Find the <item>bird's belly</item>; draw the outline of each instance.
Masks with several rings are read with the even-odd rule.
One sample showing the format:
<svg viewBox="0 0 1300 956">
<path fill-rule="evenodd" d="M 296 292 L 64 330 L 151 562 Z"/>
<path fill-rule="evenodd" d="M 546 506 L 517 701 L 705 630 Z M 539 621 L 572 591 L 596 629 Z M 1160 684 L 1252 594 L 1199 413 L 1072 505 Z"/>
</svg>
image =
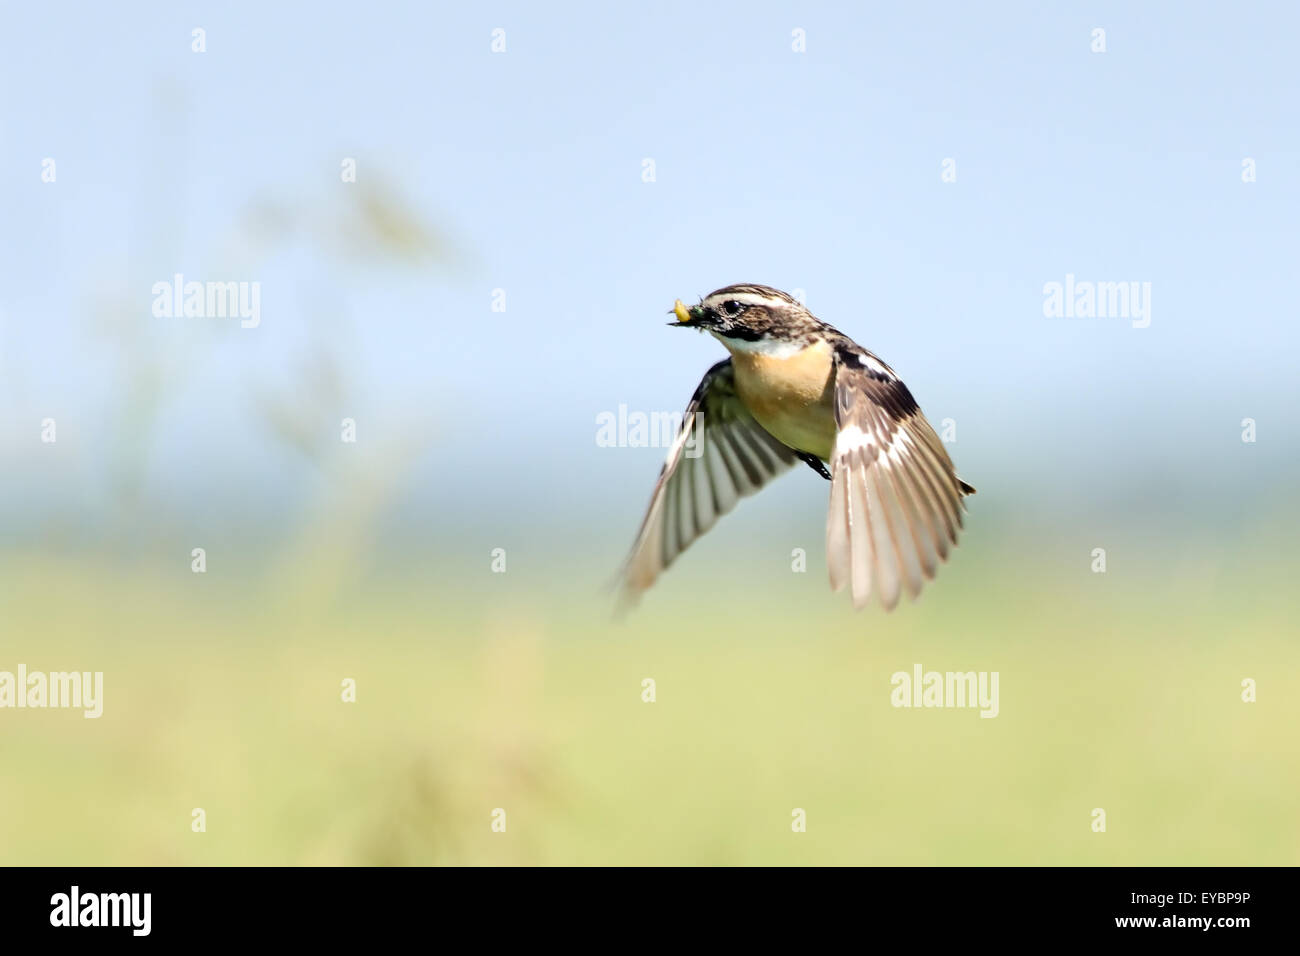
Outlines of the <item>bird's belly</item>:
<svg viewBox="0 0 1300 956">
<path fill-rule="evenodd" d="M 825 407 L 779 407 L 760 413 L 755 411 L 755 417 L 764 428 L 786 445 L 796 450 L 811 453 L 824 460 L 830 460 L 835 434 L 831 409 L 828 403 Z"/>
<path fill-rule="evenodd" d="M 732 354 L 737 392 L 754 418 L 775 437 L 789 447 L 827 459 L 831 457 L 835 436 L 835 426 L 832 402 L 833 390 L 829 349 L 820 344 L 789 358 Z"/>
</svg>

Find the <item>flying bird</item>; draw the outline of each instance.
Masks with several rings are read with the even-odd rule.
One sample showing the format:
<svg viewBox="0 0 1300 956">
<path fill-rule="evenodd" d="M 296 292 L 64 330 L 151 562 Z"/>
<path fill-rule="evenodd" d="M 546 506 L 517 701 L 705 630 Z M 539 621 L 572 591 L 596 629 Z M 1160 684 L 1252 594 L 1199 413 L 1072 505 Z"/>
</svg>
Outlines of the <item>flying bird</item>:
<svg viewBox="0 0 1300 956">
<path fill-rule="evenodd" d="M 866 607 L 874 593 L 887 611 L 896 605 L 903 589 L 914 599 L 955 546 L 963 524 L 964 498 L 976 490 L 958 477 L 948 453 L 905 385 L 885 362 L 815 316 L 790 295 L 763 285 L 739 284 L 716 290 L 691 308 L 676 300 L 672 325 L 710 332 L 731 355 L 710 368 L 696 389 L 658 479 L 622 578 L 624 602 L 634 601 L 684 550 L 738 502 L 802 461 L 831 483 L 826 533 L 827 561 L 832 591 L 849 588 L 855 608 Z"/>
</svg>

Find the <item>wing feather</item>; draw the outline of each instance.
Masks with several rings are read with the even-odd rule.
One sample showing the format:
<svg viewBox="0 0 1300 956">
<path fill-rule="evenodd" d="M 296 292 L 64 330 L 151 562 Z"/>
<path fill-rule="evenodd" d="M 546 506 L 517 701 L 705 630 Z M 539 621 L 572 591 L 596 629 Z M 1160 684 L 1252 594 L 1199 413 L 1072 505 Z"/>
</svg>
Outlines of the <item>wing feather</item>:
<svg viewBox="0 0 1300 956">
<path fill-rule="evenodd" d="M 831 461 L 832 482 L 827 527 L 827 555 L 831 586 L 835 591 L 849 585 L 855 608 L 866 606 L 874 593 L 886 609 L 893 609 L 904 589 L 915 600 L 927 579 L 932 579 L 955 543 L 963 523 L 963 496 L 972 490 L 957 477 L 951 459 L 904 384 L 876 357 L 848 342 L 835 350 L 835 407 L 837 435 Z"/>
<path fill-rule="evenodd" d="M 732 364 L 729 358 L 713 366 L 704 377 L 687 408 L 680 433 L 670 449 L 651 497 L 650 504 L 623 572 L 622 604 L 632 604 L 692 542 L 713 527 L 718 518 L 732 510 L 741 497 L 749 496 L 794 465 L 795 455 L 753 419 L 736 393 Z M 694 438 L 693 448 L 688 451 L 687 442 Z"/>
</svg>

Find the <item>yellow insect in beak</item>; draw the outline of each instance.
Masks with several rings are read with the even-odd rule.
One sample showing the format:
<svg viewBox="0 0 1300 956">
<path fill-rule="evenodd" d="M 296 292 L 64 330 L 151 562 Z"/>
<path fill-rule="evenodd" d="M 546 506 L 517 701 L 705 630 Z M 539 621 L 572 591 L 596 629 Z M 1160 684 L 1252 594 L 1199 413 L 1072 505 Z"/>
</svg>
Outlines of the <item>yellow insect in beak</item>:
<svg viewBox="0 0 1300 956">
<path fill-rule="evenodd" d="M 675 302 L 673 311 L 679 322 L 688 322 L 691 318 L 690 314 L 686 306 L 678 298 Z"/>
</svg>

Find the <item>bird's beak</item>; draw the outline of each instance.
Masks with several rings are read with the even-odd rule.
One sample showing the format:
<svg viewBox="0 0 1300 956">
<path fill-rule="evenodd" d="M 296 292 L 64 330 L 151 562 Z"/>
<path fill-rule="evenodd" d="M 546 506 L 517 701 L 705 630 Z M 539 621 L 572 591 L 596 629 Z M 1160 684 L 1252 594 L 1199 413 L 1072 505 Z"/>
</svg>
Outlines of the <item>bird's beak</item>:
<svg viewBox="0 0 1300 956">
<path fill-rule="evenodd" d="M 678 320 L 674 323 L 669 323 L 681 327 L 692 327 L 697 325 L 701 310 L 697 307 L 695 310 L 689 309 L 678 299 L 675 303 L 672 313 Z"/>
</svg>

